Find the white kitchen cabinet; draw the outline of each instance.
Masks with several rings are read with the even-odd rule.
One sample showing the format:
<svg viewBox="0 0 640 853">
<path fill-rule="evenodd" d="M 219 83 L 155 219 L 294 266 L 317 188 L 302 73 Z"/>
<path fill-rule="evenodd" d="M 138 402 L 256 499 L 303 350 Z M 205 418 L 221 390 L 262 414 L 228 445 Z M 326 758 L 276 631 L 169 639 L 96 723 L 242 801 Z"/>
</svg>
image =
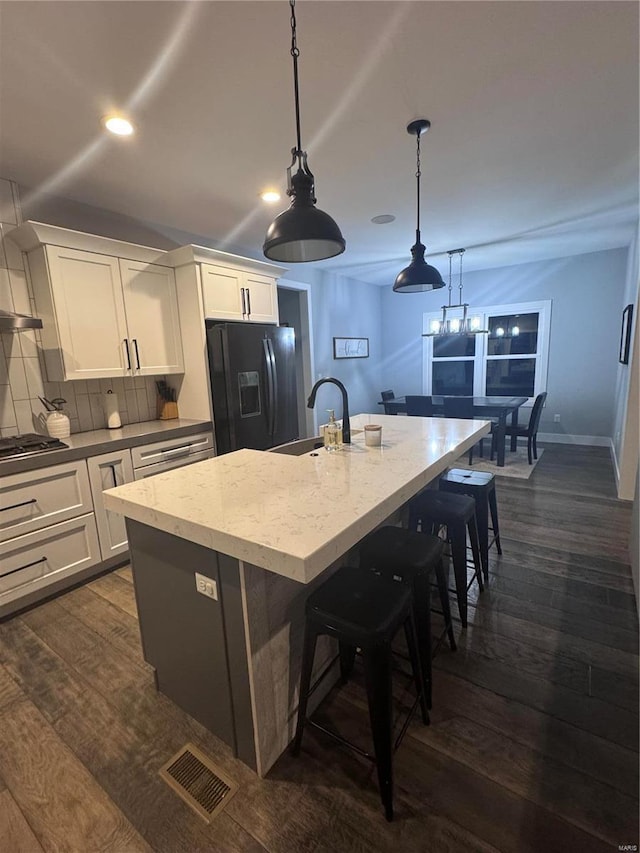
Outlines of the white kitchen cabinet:
<svg viewBox="0 0 640 853">
<path fill-rule="evenodd" d="M 184 372 L 184 368 L 175 275 L 173 269 L 159 265 L 119 259 L 127 325 L 131 349 L 133 375 L 155 375 Z"/>
<path fill-rule="evenodd" d="M 27 252 L 37 312 L 43 322 L 41 335 L 48 379 L 52 381 L 184 373 L 184 366 L 175 274 L 171 266 L 152 262 L 165 258 L 164 252 L 45 225 L 28 222 L 11 232 L 11 239 Z"/>
<path fill-rule="evenodd" d="M 28 594 L 41 590 L 64 578 L 75 574 L 100 562 L 100 553 L 94 515 L 89 513 L 7 541 L 0 544 L 0 609 Z"/>
<path fill-rule="evenodd" d="M 3 474 L 0 462 L 0 619 L 14 612 L 97 572 L 125 562 L 128 548 L 124 518 L 105 509 L 103 491 L 134 480 L 147 478 L 171 469 L 203 460 L 213 455 L 213 438 L 211 430 L 165 438 L 92 456 L 89 445 L 84 458 L 11 474 Z M 162 432 L 150 432 L 148 439 L 157 439 Z"/>
<path fill-rule="evenodd" d="M 85 461 L 80 460 L 35 470 L 22 474 L 3 476 L 0 481 L 0 542 L 20 536 L 89 512 L 93 510 L 91 494 Z"/>
<path fill-rule="evenodd" d="M 58 381 L 132 375 L 128 367 L 131 356 L 127 356 L 128 338 L 127 326 L 118 259 L 96 253 L 53 246 L 45 246 L 28 255 L 37 309 L 43 321 L 42 335 L 49 381 Z"/>
<path fill-rule="evenodd" d="M 102 559 L 106 560 L 111 557 L 126 552 L 128 547 L 125 522 L 124 517 L 105 508 L 102 495 L 103 491 L 133 481 L 134 477 L 131 450 L 126 448 L 119 451 L 88 458 L 87 465 Z"/>
<path fill-rule="evenodd" d="M 201 263 L 201 270 L 204 310 L 206 318 L 223 320 L 268 323 L 278 323 L 277 285 L 275 278 L 238 269 L 205 263 Z"/>
<path fill-rule="evenodd" d="M 100 553 L 85 459 L 27 472 L 3 477 L 0 488 L 0 615 L 4 615 L 8 605 L 47 587 L 59 580 L 100 562 Z"/>
</svg>

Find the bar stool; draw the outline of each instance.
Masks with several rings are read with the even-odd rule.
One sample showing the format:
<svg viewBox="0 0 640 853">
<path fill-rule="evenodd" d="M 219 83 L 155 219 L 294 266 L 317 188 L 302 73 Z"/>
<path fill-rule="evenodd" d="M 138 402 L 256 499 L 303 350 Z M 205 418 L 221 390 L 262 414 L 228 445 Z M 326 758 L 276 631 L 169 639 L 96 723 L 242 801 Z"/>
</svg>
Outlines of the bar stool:
<svg viewBox="0 0 640 853">
<path fill-rule="evenodd" d="M 441 525 L 446 526 L 446 538 L 449 543 L 452 558 L 459 614 L 463 627 L 467 627 L 467 592 L 474 579 L 478 580 L 480 590 L 484 590 L 476 517 L 475 500 L 469 496 L 426 489 L 409 502 L 409 528 L 414 531 L 420 526 L 422 533 L 437 533 Z M 468 531 L 473 556 L 474 576 L 467 583 L 466 535 Z"/>
<path fill-rule="evenodd" d="M 381 798 L 387 820 L 393 820 L 393 791 L 392 758 L 393 750 L 398 747 L 419 702 L 424 723 L 429 724 L 424 681 L 422 675 L 414 622 L 411 590 L 405 585 L 386 580 L 367 569 L 342 567 L 307 598 L 304 643 L 301 672 L 300 695 L 297 723 L 292 749 L 294 755 L 299 754 L 305 723 L 309 696 L 331 669 L 333 661 L 311 687 L 311 680 L 317 636 L 325 634 L 338 639 L 341 650 L 340 659 L 343 678 L 349 677 L 343 662 L 353 658 L 343 652 L 356 647 L 361 649 L 374 747 L 373 756 L 309 718 L 308 723 L 376 763 Z M 396 741 L 392 744 L 392 707 L 391 644 L 398 631 L 404 626 L 416 686 L 417 698 Z"/>
<path fill-rule="evenodd" d="M 435 572 L 445 624 L 451 649 L 456 649 L 443 556 L 444 542 L 437 537 L 393 526 L 386 526 L 377 529 L 360 544 L 360 566 L 372 570 L 386 579 L 404 583 L 413 590 L 414 615 L 424 677 L 427 685 L 427 705 L 432 708 L 432 670 L 431 605 L 431 574 Z"/>
<path fill-rule="evenodd" d="M 481 559 L 484 576 L 488 584 L 489 577 L 488 550 L 495 543 L 498 554 L 502 554 L 499 531 L 495 478 L 493 473 L 454 468 L 450 470 L 441 477 L 439 483 L 439 489 L 443 492 L 469 495 L 475 499 L 476 507 L 476 516 Z M 493 535 L 489 542 L 489 529 L 491 529 Z M 491 528 L 489 526 L 489 513 L 491 517 Z"/>
</svg>

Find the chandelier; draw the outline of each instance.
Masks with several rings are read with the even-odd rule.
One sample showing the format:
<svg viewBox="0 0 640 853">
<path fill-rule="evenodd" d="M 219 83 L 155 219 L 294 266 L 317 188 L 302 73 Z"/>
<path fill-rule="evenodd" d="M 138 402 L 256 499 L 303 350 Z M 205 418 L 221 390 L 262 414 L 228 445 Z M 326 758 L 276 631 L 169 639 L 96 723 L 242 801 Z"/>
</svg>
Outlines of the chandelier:
<svg viewBox="0 0 640 853">
<path fill-rule="evenodd" d="M 423 333 L 422 337 L 434 337 L 446 335 L 465 335 L 488 334 L 488 329 L 482 329 L 482 318 L 478 315 L 471 315 L 469 311 L 469 303 L 463 302 L 462 260 L 465 249 L 448 250 L 449 263 L 448 305 L 442 307 L 442 318 L 431 322 L 429 332 Z M 454 255 L 459 255 L 459 303 L 452 303 L 452 264 Z"/>
</svg>

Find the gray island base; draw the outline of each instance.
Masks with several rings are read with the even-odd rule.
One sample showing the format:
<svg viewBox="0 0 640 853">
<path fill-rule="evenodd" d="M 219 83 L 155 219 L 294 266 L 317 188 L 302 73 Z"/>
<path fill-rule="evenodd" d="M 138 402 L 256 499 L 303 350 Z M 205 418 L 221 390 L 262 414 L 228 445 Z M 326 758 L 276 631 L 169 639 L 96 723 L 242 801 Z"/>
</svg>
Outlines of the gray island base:
<svg viewBox="0 0 640 853">
<path fill-rule="evenodd" d="M 229 745 L 236 755 L 264 777 L 293 738 L 297 708 L 305 603 L 308 594 L 338 567 L 358 558 L 355 547 L 370 532 L 383 523 L 396 520 L 402 507 L 491 429 L 489 422 L 432 418 L 406 418 L 364 414 L 352 418 L 353 443 L 339 452 L 297 456 L 242 450 L 104 492 L 107 507 L 126 516 L 144 657 L 155 670 L 158 689 Z M 365 447 L 362 429 L 369 422 L 383 425 L 382 447 Z M 332 643 L 325 637 L 316 654 L 315 669 L 319 673 L 335 655 Z"/>
</svg>

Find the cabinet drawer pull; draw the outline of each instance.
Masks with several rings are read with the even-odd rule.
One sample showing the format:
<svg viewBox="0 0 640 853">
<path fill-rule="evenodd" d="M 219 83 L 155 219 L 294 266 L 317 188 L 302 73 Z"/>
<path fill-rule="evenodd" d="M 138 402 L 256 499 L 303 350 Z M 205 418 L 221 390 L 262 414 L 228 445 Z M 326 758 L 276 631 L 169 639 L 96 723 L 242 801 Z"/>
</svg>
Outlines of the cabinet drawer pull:
<svg viewBox="0 0 640 853">
<path fill-rule="evenodd" d="M 251 316 L 250 292 L 250 288 L 246 288 L 247 308 L 247 316 Z"/>
<path fill-rule="evenodd" d="M 188 444 L 168 449 L 161 451 L 163 456 L 168 456 L 172 454 L 188 454 L 192 445 Z"/>
<path fill-rule="evenodd" d="M 32 504 L 37 503 L 37 499 L 34 498 L 29 500 L 5 507 L 0 507 L 0 511 L 8 511 L 14 509 Z"/>
<path fill-rule="evenodd" d="M 133 339 L 133 344 L 135 352 L 137 369 L 140 370 L 141 368 L 140 363 L 139 352 L 138 348 L 137 339 Z"/>
<path fill-rule="evenodd" d="M 127 368 L 130 372 L 131 370 L 131 361 L 129 347 L 128 340 L 124 338 L 124 343 L 126 351 L 127 363 Z"/>
<path fill-rule="evenodd" d="M 9 571 L 2 574 L 1 577 L 7 577 L 15 573 L 26 569 L 47 561 L 47 557 L 44 556 L 36 560 L 18 568 Z"/>
</svg>

